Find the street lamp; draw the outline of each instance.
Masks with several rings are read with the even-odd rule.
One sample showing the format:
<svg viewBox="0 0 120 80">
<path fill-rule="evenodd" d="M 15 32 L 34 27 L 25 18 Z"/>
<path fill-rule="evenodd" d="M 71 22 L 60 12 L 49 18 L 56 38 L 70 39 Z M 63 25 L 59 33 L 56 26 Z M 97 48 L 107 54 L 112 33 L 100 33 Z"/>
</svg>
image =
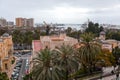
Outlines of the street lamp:
<svg viewBox="0 0 120 80">
<path fill-rule="evenodd" d="M 50 67 L 51 79 L 52 80 L 52 67 Z"/>
</svg>

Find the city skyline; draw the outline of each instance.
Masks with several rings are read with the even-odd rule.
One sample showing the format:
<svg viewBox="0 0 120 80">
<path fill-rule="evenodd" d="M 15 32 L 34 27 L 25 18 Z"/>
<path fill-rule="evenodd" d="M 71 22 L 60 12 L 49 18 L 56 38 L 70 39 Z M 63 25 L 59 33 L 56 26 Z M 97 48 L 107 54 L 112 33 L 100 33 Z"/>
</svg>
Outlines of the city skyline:
<svg viewBox="0 0 120 80">
<path fill-rule="evenodd" d="M 47 0 L 41 1 L 37 0 L 31 1 L 33 0 L 0 0 L 0 8 L 1 14 L 0 12 L 0 17 L 2 17 L 10 21 L 15 21 L 15 18 L 18 17 L 34 18 L 35 19 L 35 23 L 43 23 L 41 22 L 45 21 L 49 23 L 83 23 L 89 18 L 91 20 L 95 22 L 102 23 L 115 24 L 119 24 L 120 18 L 119 11 L 120 13 L 120 1 L 118 0 L 114 0 L 114 3 L 113 0 L 100 0 L 102 1 L 94 0 L 89 1 L 87 0 L 83 0 L 85 1 L 79 0 L 74 1 L 72 0 Z"/>
</svg>

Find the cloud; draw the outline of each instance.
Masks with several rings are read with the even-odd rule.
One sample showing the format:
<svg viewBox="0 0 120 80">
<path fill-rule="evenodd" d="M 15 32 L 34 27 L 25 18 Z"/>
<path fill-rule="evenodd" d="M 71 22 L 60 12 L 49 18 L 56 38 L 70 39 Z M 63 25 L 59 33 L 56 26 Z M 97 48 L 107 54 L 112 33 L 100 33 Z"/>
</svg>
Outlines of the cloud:
<svg viewBox="0 0 120 80">
<path fill-rule="evenodd" d="M 31 17 L 35 18 L 35 21 L 36 23 L 46 21 L 56 23 L 54 22 L 61 23 L 82 23 L 88 19 L 86 18 L 89 18 L 95 21 L 99 21 L 103 23 L 105 22 L 107 23 L 111 23 L 111 22 L 116 24 L 120 24 L 118 21 L 120 18 L 119 14 L 120 12 L 120 0 L 86 0 L 0 0 L 0 13 L 1 17 L 3 17 L 9 20 L 14 20 L 15 17 L 27 17 L 27 18 Z"/>
</svg>

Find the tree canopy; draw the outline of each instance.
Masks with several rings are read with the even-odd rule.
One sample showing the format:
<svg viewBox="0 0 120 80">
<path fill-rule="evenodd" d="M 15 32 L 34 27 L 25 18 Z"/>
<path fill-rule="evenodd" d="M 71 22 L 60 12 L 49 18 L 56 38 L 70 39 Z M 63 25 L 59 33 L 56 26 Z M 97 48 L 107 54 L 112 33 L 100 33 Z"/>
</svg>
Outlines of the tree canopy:
<svg viewBox="0 0 120 80">
<path fill-rule="evenodd" d="M 9 79 L 6 73 L 1 73 L 0 71 L 0 80 L 9 80 Z"/>
<path fill-rule="evenodd" d="M 94 34 L 96 35 L 94 36 L 99 36 L 99 34 L 102 30 L 103 32 L 103 27 L 101 25 L 100 28 L 98 23 L 89 22 L 88 25 L 88 26 L 85 30 L 85 32 L 90 32 Z"/>
</svg>

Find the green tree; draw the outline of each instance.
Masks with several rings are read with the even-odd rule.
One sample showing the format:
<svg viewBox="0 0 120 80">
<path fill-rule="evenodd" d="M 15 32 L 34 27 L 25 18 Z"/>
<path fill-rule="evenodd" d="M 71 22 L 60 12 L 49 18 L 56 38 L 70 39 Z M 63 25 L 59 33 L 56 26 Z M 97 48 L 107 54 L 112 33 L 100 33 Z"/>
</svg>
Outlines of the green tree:
<svg viewBox="0 0 120 80">
<path fill-rule="evenodd" d="M 79 41 L 80 37 L 81 33 L 82 34 L 81 30 L 77 30 L 79 31 L 75 31 L 68 33 L 67 32 L 67 36 L 75 38 Z"/>
<path fill-rule="evenodd" d="M 69 27 L 66 29 L 66 33 L 69 34 L 71 33 L 72 29 L 73 28 Z"/>
<path fill-rule="evenodd" d="M 13 42 L 15 43 L 19 43 L 20 34 L 20 30 L 14 30 L 12 34 Z"/>
<path fill-rule="evenodd" d="M 47 49 L 40 51 L 35 59 L 33 59 L 33 65 L 34 63 L 32 74 L 34 80 L 62 80 L 61 77 L 62 79 L 61 68 L 57 65 L 56 65 L 53 63 L 54 59 L 53 57 L 52 59 L 52 51 L 48 49 Z"/>
<path fill-rule="evenodd" d="M 19 45 L 20 43 L 20 45 L 24 43 L 24 38 L 25 40 L 24 35 L 25 37 L 24 33 L 20 32 L 18 36 L 17 34 L 18 40 L 17 38 Z"/>
<path fill-rule="evenodd" d="M 34 34 L 34 40 L 39 40 L 40 38 L 40 30 L 38 29 L 39 30 L 35 30 L 33 36 Z"/>
<path fill-rule="evenodd" d="M 46 35 L 49 35 L 50 33 L 50 25 L 47 25 L 46 28 Z"/>
<path fill-rule="evenodd" d="M 114 39 L 120 41 L 120 31 L 118 29 L 117 31 L 107 30 L 106 34 L 106 38 L 109 39 Z"/>
<path fill-rule="evenodd" d="M 102 49 L 101 53 L 97 56 L 98 61 L 103 59 L 105 62 L 105 66 L 111 66 L 115 65 L 115 58 L 112 53 L 111 51 L 110 53 L 110 51 L 106 49 Z M 97 64 L 96 63 L 96 65 L 97 65 Z"/>
<path fill-rule="evenodd" d="M 65 80 L 69 80 L 71 78 L 69 76 L 76 72 L 78 68 L 78 63 L 75 57 L 75 53 L 74 55 L 75 51 L 76 50 L 72 49 L 74 48 L 68 45 L 64 45 L 59 48 L 55 50 L 56 52 L 56 56 L 57 54 L 56 60 L 55 60 L 58 65 L 60 65 L 60 66 L 63 70 L 62 74 L 63 73 L 65 75 L 64 79 L 65 77 Z"/>
<path fill-rule="evenodd" d="M 119 47 L 115 47 L 112 51 L 113 56 L 115 57 L 116 62 L 117 64 L 119 57 L 120 59 L 120 48 Z"/>
<path fill-rule="evenodd" d="M 85 73 L 87 69 L 89 73 L 93 73 L 92 72 L 95 67 L 96 60 L 96 56 L 101 52 L 100 44 L 99 46 L 97 43 L 92 42 L 93 38 L 93 34 L 89 33 L 85 33 L 82 35 L 81 36 L 83 40 L 82 44 L 84 45 L 80 47 L 78 51 L 79 51 L 78 55 L 80 63 L 82 64 L 82 68 L 83 66 Z"/>
<path fill-rule="evenodd" d="M 6 73 L 1 73 L 0 71 L 0 80 L 9 80 L 9 79 Z"/>
<path fill-rule="evenodd" d="M 25 31 L 25 36 L 23 40 L 24 40 L 24 43 L 28 44 L 26 45 L 31 45 L 32 44 L 33 36 L 33 32 L 31 31 L 27 31 L 26 33 Z"/>
<path fill-rule="evenodd" d="M 103 31 L 104 31 L 104 30 L 103 26 L 100 26 L 99 30 L 100 28 L 100 32 Z"/>
<path fill-rule="evenodd" d="M 89 33 L 87 32 L 90 32 L 94 34 L 96 35 L 94 36 L 99 36 L 100 31 L 99 24 L 97 23 L 89 22 L 88 26 L 85 31 L 85 32 Z"/>
<path fill-rule="evenodd" d="M 1 29 L 0 30 L 0 36 L 4 34 L 6 31 L 7 30 Z"/>
<path fill-rule="evenodd" d="M 32 75 L 32 73 L 25 75 L 25 77 L 23 77 L 23 80 L 33 80 Z"/>
</svg>

